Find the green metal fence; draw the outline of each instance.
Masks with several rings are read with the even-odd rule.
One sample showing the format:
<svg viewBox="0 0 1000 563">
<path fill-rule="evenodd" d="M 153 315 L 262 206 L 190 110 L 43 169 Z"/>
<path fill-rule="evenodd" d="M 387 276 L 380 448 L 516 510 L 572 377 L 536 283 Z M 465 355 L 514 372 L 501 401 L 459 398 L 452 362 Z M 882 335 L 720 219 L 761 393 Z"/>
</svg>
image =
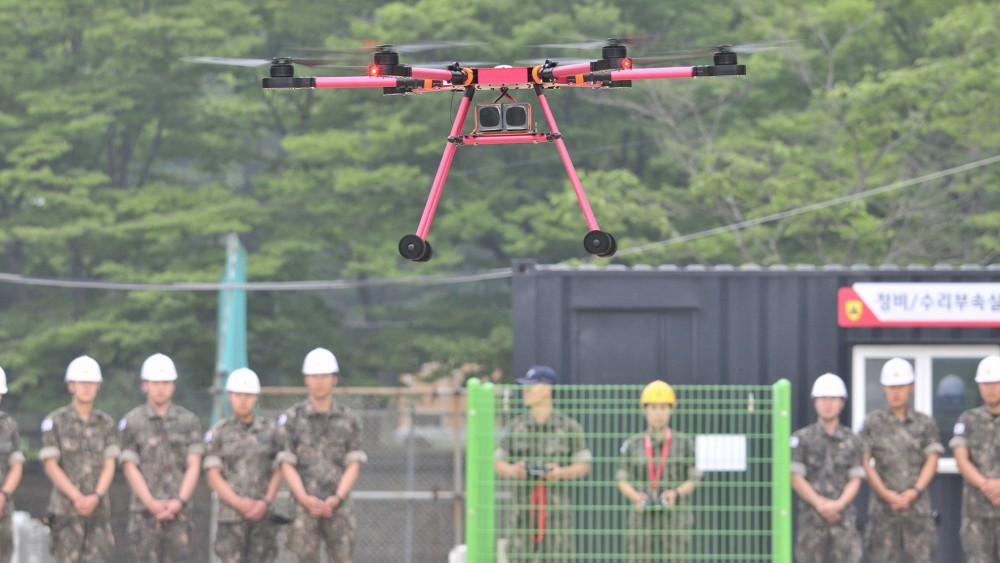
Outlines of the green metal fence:
<svg viewBox="0 0 1000 563">
<path fill-rule="evenodd" d="M 577 422 L 535 427 L 524 422 L 531 414 L 520 386 L 498 386 L 473 380 L 468 383 L 468 438 L 466 480 L 466 539 L 469 562 L 518 561 L 791 561 L 790 414 L 790 383 L 784 379 L 771 386 L 676 386 L 677 406 L 670 415 L 670 444 L 637 453 L 648 424 L 638 403 L 643 386 L 621 385 L 553 386 L 553 410 Z M 589 471 L 582 477 L 557 481 L 546 480 L 546 476 L 500 477 L 494 467 L 497 448 L 525 452 L 524 443 L 548 440 L 551 433 L 562 433 L 565 442 L 580 444 L 572 428 L 578 428 L 589 457 Z M 690 478 L 695 486 L 680 487 L 686 496 L 666 508 L 653 500 L 643 505 L 628 501 L 618 485 L 623 480 L 642 490 L 647 459 L 650 473 L 668 472 L 673 480 L 661 480 L 663 490 Z M 558 437 L 551 446 L 540 446 L 532 451 L 559 451 L 554 454 L 527 455 L 526 462 L 554 463 L 563 467 L 581 459 L 577 445 L 561 451 Z M 505 461 L 517 462 L 513 453 Z"/>
</svg>

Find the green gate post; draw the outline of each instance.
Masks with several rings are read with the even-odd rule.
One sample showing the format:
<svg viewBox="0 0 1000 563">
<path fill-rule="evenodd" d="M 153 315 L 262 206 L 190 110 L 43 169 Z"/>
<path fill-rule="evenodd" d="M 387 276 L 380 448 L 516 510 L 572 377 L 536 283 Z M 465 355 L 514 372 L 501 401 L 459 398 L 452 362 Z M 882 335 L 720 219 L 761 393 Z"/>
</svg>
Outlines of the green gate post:
<svg viewBox="0 0 1000 563">
<path fill-rule="evenodd" d="M 483 384 L 474 378 L 468 381 L 466 469 L 466 528 L 467 560 L 471 562 L 493 563 L 496 554 L 495 529 L 495 501 L 494 490 L 495 480 L 493 464 L 495 402 L 494 395 L 494 385 L 490 383 Z"/>
<path fill-rule="evenodd" d="M 773 386 L 774 407 L 772 413 L 772 549 L 773 562 L 792 562 L 792 506 L 790 460 L 791 456 L 789 444 L 791 433 L 791 382 L 786 379 L 780 379 Z"/>
</svg>

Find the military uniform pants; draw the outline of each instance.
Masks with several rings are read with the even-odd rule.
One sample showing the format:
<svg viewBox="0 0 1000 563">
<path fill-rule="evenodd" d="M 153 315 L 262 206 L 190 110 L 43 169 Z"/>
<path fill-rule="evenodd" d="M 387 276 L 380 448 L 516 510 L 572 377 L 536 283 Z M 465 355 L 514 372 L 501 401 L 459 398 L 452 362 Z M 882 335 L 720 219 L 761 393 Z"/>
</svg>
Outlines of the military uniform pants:
<svg viewBox="0 0 1000 563">
<path fill-rule="evenodd" d="M 222 563 L 270 563 L 277 557 L 277 525 L 264 521 L 254 522 L 243 520 L 243 521 L 219 523 L 216 531 L 215 552 Z"/>
<path fill-rule="evenodd" d="M 320 563 L 320 547 L 325 546 L 328 561 L 332 563 L 350 563 L 353 550 L 356 525 L 354 515 L 346 508 L 337 509 L 331 518 L 313 518 L 300 508 L 298 513 L 287 532 L 287 545 L 290 551 L 298 556 L 300 563 Z"/>
<path fill-rule="evenodd" d="M 629 518 L 627 550 L 630 561 L 663 561 L 666 557 L 671 561 L 686 561 L 690 553 L 690 518 L 688 514 L 676 512 L 674 508 L 633 511 Z"/>
<path fill-rule="evenodd" d="M 13 510 L 8 509 L 8 514 L 0 513 L 0 563 L 6 563 L 11 561 L 13 553 Z"/>
<path fill-rule="evenodd" d="M 51 525 L 51 540 L 50 551 L 54 558 L 61 563 L 83 562 L 88 563 L 102 563 L 111 560 L 115 550 L 115 543 L 109 518 L 105 514 L 85 518 L 77 516 L 63 515 L 55 516 Z"/>
<path fill-rule="evenodd" d="M 1000 519 L 994 518 L 979 518 L 963 516 L 961 522 L 960 539 L 967 563 L 994 563 L 1000 560 Z"/>
<path fill-rule="evenodd" d="M 575 559 L 575 538 L 573 514 L 573 506 L 549 504 L 546 508 L 546 523 L 544 532 L 539 541 L 535 541 L 538 532 L 530 510 L 520 510 L 513 518 L 506 549 L 508 562 L 513 563 L 533 563 L 537 562 L 554 563 L 573 563 Z"/>
<path fill-rule="evenodd" d="M 183 511 L 176 515 L 174 520 L 162 522 L 158 522 L 153 515 L 146 511 L 134 511 L 129 514 L 128 531 L 128 537 L 134 560 L 149 563 L 174 563 L 185 562 L 189 559 L 191 528 L 191 519 L 187 512 Z"/>
<path fill-rule="evenodd" d="M 869 517 L 865 538 L 865 552 L 871 563 L 897 563 L 902 560 L 907 563 L 933 562 L 937 544 L 937 530 L 931 515 L 905 514 L 894 513 L 888 515 L 882 514 Z"/>
<path fill-rule="evenodd" d="M 817 514 L 804 515 L 800 513 L 797 523 L 797 532 L 795 540 L 794 555 L 797 563 L 823 563 L 827 554 L 833 563 L 856 563 L 861 560 L 862 550 L 861 536 L 857 529 L 855 517 L 849 517 L 832 524 L 828 523 Z"/>
</svg>

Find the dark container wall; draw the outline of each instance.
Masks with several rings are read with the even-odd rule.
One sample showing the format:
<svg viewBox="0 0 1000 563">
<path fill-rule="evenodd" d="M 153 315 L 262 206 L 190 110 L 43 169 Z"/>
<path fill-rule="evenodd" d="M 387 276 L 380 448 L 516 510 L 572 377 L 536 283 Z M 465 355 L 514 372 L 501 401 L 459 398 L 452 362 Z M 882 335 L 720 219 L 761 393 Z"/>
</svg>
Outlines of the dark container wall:
<svg viewBox="0 0 1000 563">
<path fill-rule="evenodd" d="M 851 388 L 851 348 L 856 345 L 943 344 L 995 344 L 1000 342 L 1000 328 L 839 328 L 837 320 L 837 289 L 859 282 L 1000 282 L 1000 267 L 821 267 L 638 267 L 572 268 L 522 261 L 514 263 L 512 306 L 513 328 L 513 372 L 520 375 L 536 362 L 553 366 L 564 384 L 643 384 L 659 377 L 676 384 L 769 384 L 786 377 L 793 385 L 793 428 L 798 428 L 815 420 L 809 394 L 812 381 L 825 371 L 840 374 Z M 941 516 L 937 561 L 953 563 L 961 552 L 959 540 L 961 477 L 941 474 L 934 480 L 931 493 Z M 861 515 L 865 513 L 867 487 L 858 500 Z"/>
</svg>

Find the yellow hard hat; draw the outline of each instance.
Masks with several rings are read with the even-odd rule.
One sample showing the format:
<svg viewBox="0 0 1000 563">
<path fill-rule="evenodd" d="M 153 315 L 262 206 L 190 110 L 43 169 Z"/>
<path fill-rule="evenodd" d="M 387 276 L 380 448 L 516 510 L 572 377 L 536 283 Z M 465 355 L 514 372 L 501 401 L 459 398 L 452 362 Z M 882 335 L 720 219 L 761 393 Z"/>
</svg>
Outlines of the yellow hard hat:
<svg viewBox="0 0 1000 563">
<path fill-rule="evenodd" d="M 676 406 L 676 398 L 675 393 L 671 386 L 662 380 L 655 380 L 647 385 L 642 392 L 640 400 L 640 406 L 643 407 L 649 404 L 667 404 L 672 406 Z"/>
</svg>

